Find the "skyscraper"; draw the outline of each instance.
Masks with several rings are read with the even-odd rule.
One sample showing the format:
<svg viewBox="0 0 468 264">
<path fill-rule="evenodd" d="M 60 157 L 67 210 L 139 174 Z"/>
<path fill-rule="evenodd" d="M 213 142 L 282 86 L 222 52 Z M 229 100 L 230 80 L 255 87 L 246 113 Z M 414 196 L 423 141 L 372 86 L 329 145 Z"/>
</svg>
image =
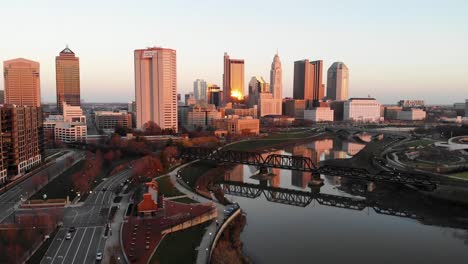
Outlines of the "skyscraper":
<svg viewBox="0 0 468 264">
<path fill-rule="evenodd" d="M 324 95 L 324 88 L 322 82 L 323 61 L 321 60 L 309 62 L 309 60 L 305 59 L 307 60 L 296 61 L 294 65 L 294 75 L 293 98 L 296 99 L 302 99 L 314 102 L 315 105 L 318 101 L 323 99 Z"/>
<path fill-rule="evenodd" d="M 249 82 L 249 94 L 248 101 L 249 107 L 253 107 L 254 105 L 258 105 L 259 97 L 260 97 L 260 93 L 270 93 L 270 84 L 266 83 L 263 77 L 258 76 L 254 76 L 250 79 L 252 80 Z"/>
<path fill-rule="evenodd" d="M 215 84 L 210 84 L 208 87 L 207 99 L 207 103 L 215 105 L 217 107 L 219 107 L 221 103 L 221 90 L 219 86 Z"/>
<path fill-rule="evenodd" d="M 343 101 L 348 99 L 348 95 L 349 75 L 348 67 L 342 62 L 334 62 L 330 67 L 327 72 L 327 99 L 335 100 L 339 101 Z"/>
<path fill-rule="evenodd" d="M 40 92 L 40 67 L 38 62 L 33 61 L 21 58 L 5 61 L 4 62 L 4 74 L 5 96 L 5 104 L 14 104 L 18 106 L 31 106 L 40 107 L 41 103 Z"/>
<path fill-rule="evenodd" d="M 274 114 L 279 115 L 283 114 L 282 113 L 282 86 L 283 88 L 282 81 L 282 68 L 280 59 L 278 54 L 275 54 L 271 67 L 270 76 L 270 88 L 271 92 L 273 95 L 273 102 L 274 106 L 273 108 L 275 112 Z"/>
<path fill-rule="evenodd" d="M 270 86 L 272 94 L 274 99 L 282 99 L 282 68 L 280 59 L 278 55 L 279 54 L 275 54 L 271 67 L 270 76 Z"/>
<path fill-rule="evenodd" d="M 64 102 L 72 106 L 80 106 L 80 79 L 79 62 L 79 58 L 75 56 L 74 52 L 70 50 L 67 45 L 65 49 L 60 52 L 59 56 L 56 56 L 56 86 L 57 108 L 61 114 L 63 111 L 63 104 Z"/>
<path fill-rule="evenodd" d="M 207 97 L 207 85 L 206 81 L 201 79 L 198 79 L 194 81 L 194 93 L 195 99 L 198 103 L 201 100 L 207 101 L 206 95 Z"/>
<path fill-rule="evenodd" d="M 172 129 L 177 131 L 177 87 L 176 64 L 176 51 L 172 49 L 153 47 L 153 48 L 134 50 L 135 77 L 135 89 L 137 120 L 137 128 L 142 129 L 145 123 L 152 121 L 159 125 L 163 129 Z"/>
<path fill-rule="evenodd" d="M 224 55 L 224 66 L 223 83 L 224 99 L 224 103 L 228 103 L 232 101 L 232 99 L 242 99 L 244 96 L 244 60 L 236 59 L 230 59 L 229 55 L 226 52 Z"/>
</svg>

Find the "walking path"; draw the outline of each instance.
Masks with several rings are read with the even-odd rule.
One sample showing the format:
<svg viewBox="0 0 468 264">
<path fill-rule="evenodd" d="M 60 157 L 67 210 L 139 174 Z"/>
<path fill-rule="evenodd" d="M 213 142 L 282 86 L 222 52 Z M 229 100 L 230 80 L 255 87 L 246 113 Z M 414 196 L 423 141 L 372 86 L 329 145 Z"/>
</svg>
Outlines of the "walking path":
<svg viewBox="0 0 468 264">
<path fill-rule="evenodd" d="M 204 264 L 208 263 L 210 250 L 210 247 L 216 233 L 217 228 L 223 223 L 224 219 L 224 212 L 226 207 L 214 200 L 210 200 L 189 190 L 187 186 L 180 184 L 177 179 L 177 175 L 178 171 L 186 166 L 190 165 L 194 162 L 190 162 L 179 167 L 169 173 L 171 180 L 176 188 L 180 191 L 185 194 L 189 197 L 201 203 L 213 203 L 216 207 L 218 211 L 217 219 L 208 226 L 204 235 L 200 243 L 198 250 L 197 259 L 196 264 Z"/>
</svg>

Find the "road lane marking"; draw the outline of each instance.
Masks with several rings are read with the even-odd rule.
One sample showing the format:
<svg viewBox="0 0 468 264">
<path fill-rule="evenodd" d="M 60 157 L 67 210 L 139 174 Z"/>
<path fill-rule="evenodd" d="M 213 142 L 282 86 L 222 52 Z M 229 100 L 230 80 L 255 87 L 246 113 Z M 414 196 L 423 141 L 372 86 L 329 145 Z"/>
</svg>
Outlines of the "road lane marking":
<svg viewBox="0 0 468 264">
<path fill-rule="evenodd" d="M 53 263 L 58 253 L 59 252 L 62 245 L 65 239 L 65 237 L 63 237 L 62 239 L 61 237 L 61 242 L 58 248 L 57 249 L 56 253 L 55 253 L 53 258 L 52 259 L 51 263 Z M 60 231 L 64 231 L 64 230 L 62 227 L 59 231 L 60 233 Z"/>
<path fill-rule="evenodd" d="M 63 262 L 68 255 L 68 253 L 73 244 L 73 243 L 75 239 L 78 236 L 77 232 L 78 234 L 79 229 L 77 229 L 75 233 L 75 235 L 73 235 L 73 237 L 69 244 L 69 246 L 66 252 L 63 257 L 62 262 L 63 264 Z M 84 232 L 83 233 L 84 235 Z"/>
<path fill-rule="evenodd" d="M 93 228 L 93 233 L 88 246 L 87 249 L 85 256 L 85 260 L 84 263 L 86 263 L 86 259 L 88 255 L 89 251 L 90 248 L 93 240 L 96 229 L 96 227 Z"/>
<path fill-rule="evenodd" d="M 88 228 L 85 228 L 85 230 L 78 245 L 77 249 L 72 260 L 72 263 L 74 263 L 75 259 L 80 248 L 84 237 L 85 237 L 86 233 L 88 230 Z"/>
</svg>

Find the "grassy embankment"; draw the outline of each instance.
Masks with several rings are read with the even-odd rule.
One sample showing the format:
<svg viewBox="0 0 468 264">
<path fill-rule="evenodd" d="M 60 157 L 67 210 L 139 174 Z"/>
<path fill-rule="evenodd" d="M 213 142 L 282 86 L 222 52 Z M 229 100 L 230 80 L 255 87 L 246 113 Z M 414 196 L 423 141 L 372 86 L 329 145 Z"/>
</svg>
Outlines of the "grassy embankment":
<svg viewBox="0 0 468 264">
<path fill-rule="evenodd" d="M 310 130 L 302 130 L 298 131 L 283 132 L 276 133 L 264 138 L 255 139 L 251 140 L 238 142 L 228 146 L 224 149 L 231 150 L 246 151 L 250 151 L 262 149 L 266 149 L 274 147 L 281 147 L 285 144 L 289 144 L 297 141 L 306 140 L 311 137 L 316 136 L 317 132 Z"/>
<path fill-rule="evenodd" d="M 452 176 L 463 179 L 468 179 L 468 171 L 464 171 L 466 172 L 462 172 L 449 175 Z"/>
<path fill-rule="evenodd" d="M 158 188 L 159 194 L 160 195 L 164 195 L 164 197 L 171 198 L 169 197 L 183 196 L 184 194 L 177 189 L 171 181 L 169 176 L 163 176 L 156 179 L 159 189 Z M 183 197 L 172 200 L 173 201 L 181 203 L 198 203 L 198 202 L 187 197 Z"/>
<path fill-rule="evenodd" d="M 85 170 L 86 160 L 81 160 L 73 166 L 54 179 L 45 186 L 29 199 L 43 199 L 43 194 L 47 194 L 47 199 L 65 199 L 68 195 L 70 201 L 74 199 L 77 194 L 74 189 L 74 185 L 72 177 L 76 173 Z M 113 162 L 112 164 L 103 163 L 102 169 L 100 171 L 94 182 L 90 183 L 90 190 L 92 190 L 101 182 L 103 178 L 107 177 L 114 167 L 127 162 L 134 159 L 132 158 L 125 158 Z"/>
<path fill-rule="evenodd" d="M 161 242 L 157 249 L 155 253 L 151 258 L 149 263 L 154 264 L 159 263 L 157 264 L 188 263 L 195 263 L 197 256 L 197 251 L 195 250 L 199 245 L 202 238 L 205 232 L 205 228 L 211 223 L 207 222 L 206 223 L 180 231 L 166 235 Z"/>
</svg>

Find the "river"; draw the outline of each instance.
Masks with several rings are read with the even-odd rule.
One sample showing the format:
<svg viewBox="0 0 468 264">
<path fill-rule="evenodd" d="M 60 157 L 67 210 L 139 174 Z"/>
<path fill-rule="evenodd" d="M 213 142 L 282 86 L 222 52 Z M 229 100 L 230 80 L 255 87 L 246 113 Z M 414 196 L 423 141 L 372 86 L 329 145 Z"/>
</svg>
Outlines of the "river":
<svg viewBox="0 0 468 264">
<path fill-rule="evenodd" d="M 225 173 L 225 181 L 254 184 L 258 189 L 250 194 L 253 198 L 242 197 L 237 194 L 226 194 L 227 198 L 238 203 L 247 216 L 247 224 L 241 235 L 241 240 L 244 244 L 243 251 L 255 263 L 429 263 L 468 263 L 468 226 L 465 208 L 429 200 L 419 193 L 404 187 L 386 184 L 355 182 L 339 177 L 328 177 L 323 174 L 324 184 L 320 189 L 320 194 L 328 194 L 328 196 L 317 195 L 313 201 L 305 201 L 303 193 L 312 191 L 308 184 L 312 177 L 304 172 L 276 169 L 269 169 L 270 175 L 262 178 L 252 177 L 258 169 L 252 166 L 238 165 L 232 170 Z M 365 145 L 336 139 L 325 139 L 276 151 L 279 154 L 302 155 L 310 157 L 317 162 L 333 158 L 348 158 L 358 153 Z M 340 197 L 345 197 L 344 203 L 355 209 L 341 208 Z M 369 206 L 362 207 L 361 201 Z M 293 189 L 300 192 L 287 192 Z M 352 202 L 346 204 L 347 199 Z"/>
</svg>

